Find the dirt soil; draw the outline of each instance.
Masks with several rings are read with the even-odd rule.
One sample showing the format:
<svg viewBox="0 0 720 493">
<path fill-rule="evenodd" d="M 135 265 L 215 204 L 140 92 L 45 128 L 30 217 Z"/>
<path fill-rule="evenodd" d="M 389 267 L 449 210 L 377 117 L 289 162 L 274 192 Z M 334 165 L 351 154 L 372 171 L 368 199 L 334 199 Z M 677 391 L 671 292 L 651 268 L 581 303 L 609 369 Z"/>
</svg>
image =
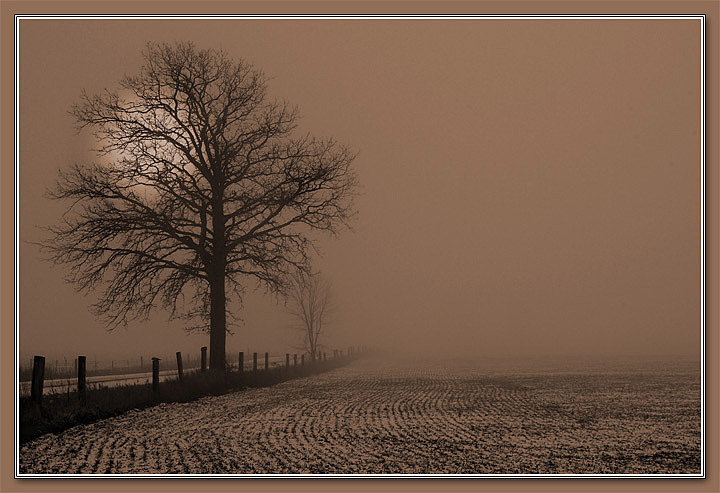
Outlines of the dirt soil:
<svg viewBox="0 0 720 493">
<path fill-rule="evenodd" d="M 464 474 L 611 473 L 700 473 L 700 375 L 696 365 L 673 361 L 652 365 L 646 364 L 546 367 L 531 370 L 487 363 L 476 365 L 430 362 L 390 363 L 368 357 L 327 373 L 290 381 L 278 385 L 202 399 L 189 403 L 165 404 L 39 438 L 22 446 L 20 453 L 20 473 L 201 473 L 205 474 L 266 473 L 460 473 Z"/>
</svg>

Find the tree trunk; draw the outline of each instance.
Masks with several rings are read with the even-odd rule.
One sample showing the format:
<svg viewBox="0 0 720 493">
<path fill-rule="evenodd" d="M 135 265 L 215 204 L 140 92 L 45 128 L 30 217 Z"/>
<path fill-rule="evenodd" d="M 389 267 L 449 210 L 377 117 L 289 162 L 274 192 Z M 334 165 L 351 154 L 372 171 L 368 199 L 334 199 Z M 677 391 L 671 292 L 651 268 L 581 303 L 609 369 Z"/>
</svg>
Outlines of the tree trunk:
<svg viewBox="0 0 720 493">
<path fill-rule="evenodd" d="M 216 205 L 216 211 L 213 215 L 213 234 L 214 238 L 213 255 L 210 277 L 210 370 L 225 370 L 226 332 L 226 310 L 225 275 L 226 254 L 224 246 L 225 232 L 224 219 L 221 202 Z"/>
<path fill-rule="evenodd" d="M 210 299 L 211 303 L 210 310 L 210 359 L 209 366 L 211 370 L 217 369 L 224 370 L 225 366 L 226 319 L 225 305 L 226 301 L 225 290 L 225 278 L 216 274 L 210 280 Z"/>
</svg>

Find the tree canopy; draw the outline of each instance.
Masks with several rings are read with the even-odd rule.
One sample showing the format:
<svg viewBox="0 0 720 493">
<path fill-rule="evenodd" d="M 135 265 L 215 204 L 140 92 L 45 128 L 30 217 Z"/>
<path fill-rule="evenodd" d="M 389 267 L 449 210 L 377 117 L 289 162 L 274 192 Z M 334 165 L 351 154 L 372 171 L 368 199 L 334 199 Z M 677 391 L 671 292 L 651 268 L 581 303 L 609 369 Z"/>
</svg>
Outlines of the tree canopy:
<svg viewBox="0 0 720 493">
<path fill-rule="evenodd" d="M 358 181 L 353 169 L 354 153 L 334 140 L 296 134 L 298 111 L 287 102 L 268 99 L 266 77 L 248 62 L 233 60 L 223 51 L 198 49 L 191 43 L 146 45 L 143 65 L 138 74 L 121 79 L 119 90 L 92 95 L 85 93 L 71 111 L 79 127 L 93 130 L 98 144 L 99 161 L 91 164 L 76 164 L 61 173 L 49 197 L 72 201 L 60 224 L 49 227 L 50 236 L 42 245 L 54 262 L 69 265 L 69 278 L 82 292 L 104 287 L 94 310 L 112 328 L 139 317 L 145 319 L 156 306 L 166 308 L 172 317 L 195 321 L 187 326 L 210 331 L 210 368 L 224 367 L 227 296 L 241 296 L 245 280 L 254 278 L 276 292 L 282 292 L 293 274 L 308 270 L 313 241 L 309 231 L 320 230 L 334 234 L 343 229 L 354 214 L 352 198 Z"/>
<path fill-rule="evenodd" d="M 303 347 L 309 354 L 313 361 L 320 358 L 322 346 L 324 342 L 326 333 L 327 318 L 334 307 L 331 302 L 331 287 L 329 282 L 318 273 L 301 271 L 293 275 L 287 294 L 287 298 L 289 303 L 288 310 L 297 323 L 297 329 L 303 333 Z"/>
</svg>

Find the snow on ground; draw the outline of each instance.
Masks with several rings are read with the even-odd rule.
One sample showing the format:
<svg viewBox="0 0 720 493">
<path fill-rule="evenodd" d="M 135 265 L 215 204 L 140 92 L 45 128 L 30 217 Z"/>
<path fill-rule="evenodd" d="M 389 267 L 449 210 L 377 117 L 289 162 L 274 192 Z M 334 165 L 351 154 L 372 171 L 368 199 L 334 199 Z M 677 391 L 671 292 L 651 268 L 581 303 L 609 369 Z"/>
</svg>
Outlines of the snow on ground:
<svg viewBox="0 0 720 493">
<path fill-rule="evenodd" d="M 576 371 L 493 371 L 479 367 L 426 363 L 422 367 L 364 359 L 327 373 L 289 381 L 275 386 L 205 398 L 189 403 L 165 404 L 38 438 L 20 448 L 20 473 L 537 473 L 700 473 L 700 374 L 693 366 L 671 364 L 652 368 L 595 369 Z"/>
</svg>

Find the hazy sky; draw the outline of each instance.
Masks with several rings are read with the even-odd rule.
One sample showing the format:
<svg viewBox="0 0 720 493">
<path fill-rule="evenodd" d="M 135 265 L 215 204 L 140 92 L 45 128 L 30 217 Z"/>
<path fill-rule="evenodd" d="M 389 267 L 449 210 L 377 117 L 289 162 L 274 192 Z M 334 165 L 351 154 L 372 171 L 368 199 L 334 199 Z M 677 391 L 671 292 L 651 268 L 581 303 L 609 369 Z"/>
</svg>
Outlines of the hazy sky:
<svg viewBox="0 0 720 493">
<path fill-rule="evenodd" d="M 38 226 L 52 224 L 67 206 L 42 197 L 61 167 L 94 159 L 90 132 L 76 133 L 68 110 L 83 88 L 92 93 L 115 87 L 123 75 L 138 71 L 145 42 L 195 41 L 198 47 L 218 48 L 250 61 L 272 78 L 268 92 L 300 106 L 302 131 L 337 138 L 360 152 L 355 164 L 362 186 L 355 228 L 336 240 L 318 236 L 324 256 L 317 264 L 332 282 L 336 305 L 329 343 L 473 354 L 700 353 L 700 34 L 698 21 L 620 20 L 351 20 L 96 21 L 22 20 L 20 27 L 20 335 L 22 355 L 123 357 L 197 350 L 208 342 L 205 335 L 188 335 L 158 312 L 149 320 L 108 334 L 87 310 L 91 301 L 63 282 L 64 269 L 41 261 L 37 247 L 24 242 L 42 239 Z M 228 350 L 284 352 L 299 341 L 284 311 L 271 297 L 250 288 L 240 315 L 246 322 L 228 340 Z"/>
</svg>

